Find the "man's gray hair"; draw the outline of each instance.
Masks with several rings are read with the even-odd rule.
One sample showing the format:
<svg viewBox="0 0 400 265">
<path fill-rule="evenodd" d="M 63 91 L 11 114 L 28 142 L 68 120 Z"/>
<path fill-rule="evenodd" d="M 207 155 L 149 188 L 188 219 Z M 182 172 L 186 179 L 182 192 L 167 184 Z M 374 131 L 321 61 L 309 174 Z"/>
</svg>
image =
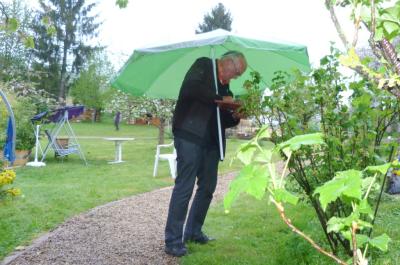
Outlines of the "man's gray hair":
<svg viewBox="0 0 400 265">
<path fill-rule="evenodd" d="M 225 53 L 221 56 L 221 60 L 230 59 L 232 59 L 236 66 L 239 62 L 239 59 L 242 59 L 246 66 L 247 64 L 247 62 L 245 57 L 244 54 L 238 51 L 233 50 Z"/>
</svg>

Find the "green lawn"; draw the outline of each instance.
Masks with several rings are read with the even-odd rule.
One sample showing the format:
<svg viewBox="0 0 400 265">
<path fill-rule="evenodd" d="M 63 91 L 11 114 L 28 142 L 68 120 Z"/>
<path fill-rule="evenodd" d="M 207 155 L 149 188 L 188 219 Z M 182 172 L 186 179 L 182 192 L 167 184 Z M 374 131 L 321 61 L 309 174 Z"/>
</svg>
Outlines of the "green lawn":
<svg viewBox="0 0 400 265">
<path fill-rule="evenodd" d="M 106 119 L 106 122 L 98 123 L 73 123 L 72 125 L 76 134 L 83 149 L 89 165 L 85 166 L 77 155 L 72 155 L 65 159 L 55 159 L 51 151 L 46 160 L 46 167 L 37 168 L 25 167 L 16 169 L 17 177 L 14 184 L 22 190 L 23 195 L 16 199 L 0 202 L 0 260 L 17 246 L 29 244 L 31 240 L 55 227 L 67 219 L 77 214 L 99 205 L 135 194 L 141 193 L 162 187 L 172 185 L 173 181 L 169 175 L 168 163 L 160 161 L 158 175 L 155 179 L 152 175 L 155 151 L 157 143 L 158 129 L 152 126 L 138 126 L 121 124 L 121 130 L 116 132 L 110 119 Z M 130 141 L 123 144 L 123 159 L 127 161 L 126 163 L 111 165 L 106 162 L 113 160 L 115 150 L 114 143 L 101 139 L 108 136 L 135 137 L 135 141 Z M 240 141 L 232 140 L 229 146 L 227 160 Z M 220 173 L 235 170 L 229 167 L 229 161 L 221 164 Z M 166 142 L 172 140 L 166 138 Z"/>
<path fill-rule="evenodd" d="M 259 201 L 244 195 L 234 205 L 229 214 L 225 214 L 222 203 L 211 209 L 206 219 L 205 232 L 218 239 L 208 245 L 189 244 L 190 255 L 181 258 L 181 264 L 185 265 L 206 264 L 243 265 L 328 265 L 337 263 L 319 253 L 302 238 L 293 233 L 279 217 L 275 207 L 269 204 L 266 199 Z M 396 197 L 385 195 L 383 200 L 373 236 L 386 232 L 392 239 L 388 254 L 377 251 L 372 251 L 372 261 L 368 264 L 375 265 L 400 265 L 400 196 Z M 288 206 L 286 210 L 290 218 L 297 227 L 304 231 L 320 244 L 324 245 L 324 236 L 321 232 L 320 225 L 314 213 L 308 205 L 301 204 L 295 207 Z"/>
<path fill-rule="evenodd" d="M 120 132 L 115 130 L 110 119 L 109 119 L 102 123 L 74 123 L 73 127 L 79 138 L 89 164 L 86 167 L 76 155 L 72 155 L 63 161 L 50 154 L 46 160 L 47 166 L 42 168 L 25 167 L 17 169 L 16 186 L 22 189 L 23 197 L 0 203 L 0 260 L 17 246 L 30 244 L 31 240 L 53 228 L 72 216 L 99 205 L 125 197 L 174 184 L 169 175 L 168 163 L 160 162 L 159 177 L 152 178 L 153 163 L 158 132 L 156 128 L 151 126 L 135 126 L 122 124 Z M 294 235 L 278 217 L 274 208 L 265 201 L 257 201 L 244 196 L 234 206 L 230 214 L 224 214 L 221 203 L 211 209 L 206 222 L 205 231 L 219 239 L 208 246 L 189 245 L 191 255 L 181 259 L 181 264 L 286 264 L 334 264 L 330 261 L 318 254 L 303 240 Z M 390 254 L 380 256 L 374 252 L 374 264 L 395 265 L 400 259 L 398 250 L 400 246 L 400 199 L 386 196 L 377 223 L 376 232 L 386 231 L 393 240 Z M 323 238 L 318 229 L 319 225 L 312 211 L 303 204 L 297 208 L 289 208 L 288 211 L 296 225 L 312 234 L 314 239 Z M 128 162 L 111 166 L 106 162 L 114 159 L 114 143 L 101 139 L 108 136 L 135 137 L 134 141 L 123 143 L 123 159 Z M 238 170 L 238 165 L 230 168 L 229 163 L 233 153 L 242 141 L 238 140 L 229 140 L 226 161 L 220 165 L 220 173 Z"/>
</svg>

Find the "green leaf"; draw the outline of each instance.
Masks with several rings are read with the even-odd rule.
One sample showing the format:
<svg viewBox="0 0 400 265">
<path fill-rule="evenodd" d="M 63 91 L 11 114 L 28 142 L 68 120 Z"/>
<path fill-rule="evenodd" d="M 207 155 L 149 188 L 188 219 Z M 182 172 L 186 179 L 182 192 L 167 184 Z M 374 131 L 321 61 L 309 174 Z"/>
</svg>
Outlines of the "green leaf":
<svg viewBox="0 0 400 265">
<path fill-rule="evenodd" d="M 51 26 L 47 27 L 47 33 L 48 35 L 52 35 L 56 34 L 57 30 L 54 25 L 49 25 Z"/>
<path fill-rule="evenodd" d="M 347 171 L 337 172 L 335 177 L 331 180 L 327 182 L 322 186 L 317 188 L 313 194 L 320 194 L 319 199 L 324 210 L 325 210 L 328 204 L 334 201 L 341 196 L 344 195 L 348 197 L 357 199 L 361 201 L 361 180 L 362 172 L 355 170 L 349 170 Z"/>
<path fill-rule="evenodd" d="M 373 211 L 368 202 L 367 199 L 365 199 L 361 201 L 358 207 L 359 212 L 365 214 L 367 214 L 372 220 L 373 216 Z"/>
<path fill-rule="evenodd" d="M 399 29 L 399 25 L 397 23 L 390 21 L 387 21 L 383 22 L 383 27 L 385 30 L 389 35 L 398 30 Z"/>
<path fill-rule="evenodd" d="M 364 230 L 366 228 L 372 228 L 372 224 L 370 223 L 359 219 L 358 221 L 357 219 L 357 223 L 359 230 Z"/>
<path fill-rule="evenodd" d="M 283 153 L 288 157 L 292 154 L 292 149 L 291 151 L 290 147 L 286 147 L 282 149 Z"/>
<path fill-rule="evenodd" d="M 116 0 L 116 5 L 120 7 L 121 8 L 126 8 L 128 4 L 129 1 L 127 0 Z"/>
<path fill-rule="evenodd" d="M 44 25 L 49 25 L 50 23 L 50 17 L 48 16 L 44 16 L 41 21 Z"/>
<path fill-rule="evenodd" d="M 262 152 L 257 153 L 254 157 L 254 162 L 266 163 L 270 163 L 271 161 L 272 156 L 272 152 L 269 150 L 265 150 Z"/>
<path fill-rule="evenodd" d="M 361 11 L 360 13 L 362 21 L 363 21 L 369 24 L 371 21 L 371 9 L 365 6 L 363 6 L 361 7 Z"/>
<path fill-rule="evenodd" d="M 361 234 L 356 234 L 356 238 L 357 248 L 363 247 L 368 241 L 369 243 L 369 237 L 365 235 Z M 352 242 L 352 238 L 351 233 L 350 231 L 343 231 L 342 233 L 345 238 L 351 242 Z"/>
<path fill-rule="evenodd" d="M 384 31 L 382 27 L 378 27 L 375 32 L 374 40 L 377 41 L 379 41 L 383 39 L 384 35 Z"/>
<path fill-rule="evenodd" d="M 258 147 L 251 142 L 241 146 L 236 156 L 244 165 L 247 165 L 251 163 L 252 159 L 254 154 Z"/>
<path fill-rule="evenodd" d="M 281 202 L 285 202 L 289 203 L 293 205 L 297 205 L 299 198 L 291 193 L 284 189 L 275 189 L 274 192 L 273 198 L 274 197 L 276 201 Z"/>
<path fill-rule="evenodd" d="M 354 48 L 350 48 L 348 51 L 348 54 L 344 55 L 340 55 L 339 58 L 340 63 L 344 65 L 345 66 L 351 67 L 355 67 L 359 65 L 361 63 L 360 60 L 360 59 L 356 53 L 355 49 Z"/>
<path fill-rule="evenodd" d="M 334 216 L 335 217 L 330 218 L 327 224 L 327 231 L 328 233 L 333 232 L 338 232 L 344 230 L 346 226 L 344 222 L 345 221 L 343 218 L 339 218 Z"/>
<path fill-rule="evenodd" d="M 24 38 L 24 44 L 26 48 L 33 48 L 35 47 L 34 40 L 32 36 L 28 36 Z"/>
<path fill-rule="evenodd" d="M 256 139 L 257 141 L 262 139 L 269 138 L 270 138 L 271 134 L 270 136 L 269 127 L 265 125 L 259 130 L 259 131 L 256 136 Z"/>
<path fill-rule="evenodd" d="M 388 245 L 391 240 L 386 233 L 379 236 L 369 240 L 369 242 L 372 246 L 381 250 L 382 251 L 386 252 L 388 249 Z"/>
<path fill-rule="evenodd" d="M 279 144 L 279 149 L 284 149 L 288 147 L 293 151 L 295 151 L 299 149 L 302 145 L 319 145 L 324 144 L 323 135 L 322 133 L 312 133 L 314 134 L 310 134 L 300 135 L 296 136 L 283 143 Z"/>
<path fill-rule="evenodd" d="M 374 178 L 372 177 L 369 177 L 362 179 L 362 190 L 365 191 L 367 190 L 374 180 Z"/>
<path fill-rule="evenodd" d="M 14 32 L 18 29 L 19 25 L 19 23 L 17 19 L 15 18 L 10 18 L 7 23 L 7 29 L 10 31 Z"/>
<path fill-rule="evenodd" d="M 387 163 L 382 165 L 376 166 L 368 166 L 365 170 L 372 172 L 379 172 L 383 175 L 385 175 L 391 166 L 391 163 Z"/>
<path fill-rule="evenodd" d="M 254 197 L 258 199 L 262 199 L 265 193 L 268 184 L 270 180 L 269 174 L 265 167 L 257 165 L 249 164 L 242 168 L 242 169 L 238 175 L 231 183 L 229 187 L 229 190 L 224 199 L 224 207 L 227 212 L 231 208 L 232 204 L 243 191 Z"/>
</svg>

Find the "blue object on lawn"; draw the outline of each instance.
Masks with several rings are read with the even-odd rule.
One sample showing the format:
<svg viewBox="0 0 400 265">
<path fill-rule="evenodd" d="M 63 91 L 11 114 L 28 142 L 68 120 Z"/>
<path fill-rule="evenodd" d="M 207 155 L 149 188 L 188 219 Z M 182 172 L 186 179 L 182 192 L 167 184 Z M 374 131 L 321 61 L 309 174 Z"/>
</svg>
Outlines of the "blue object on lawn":
<svg viewBox="0 0 400 265">
<path fill-rule="evenodd" d="M 4 152 L 4 157 L 9 161 L 12 163 L 15 161 L 15 155 L 13 151 L 13 136 L 14 132 L 13 130 L 12 121 L 10 117 L 8 123 L 8 124 L 6 132 L 7 132 L 7 136 L 5 144 L 3 148 Z"/>
</svg>

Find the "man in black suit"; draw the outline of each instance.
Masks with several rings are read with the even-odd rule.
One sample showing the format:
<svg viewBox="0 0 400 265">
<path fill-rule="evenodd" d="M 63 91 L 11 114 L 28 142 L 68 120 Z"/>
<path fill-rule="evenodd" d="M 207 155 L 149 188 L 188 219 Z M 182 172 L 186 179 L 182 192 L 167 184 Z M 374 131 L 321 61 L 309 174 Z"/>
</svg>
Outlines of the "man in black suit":
<svg viewBox="0 0 400 265">
<path fill-rule="evenodd" d="M 179 257 L 188 253 L 184 243 L 189 241 L 202 244 L 208 243 L 211 239 L 202 232 L 202 227 L 216 187 L 219 160 L 220 156 L 218 135 L 216 101 L 233 102 L 233 95 L 229 88 L 229 81 L 239 76 L 246 70 L 247 63 L 243 53 L 231 51 L 224 54 L 220 59 L 216 60 L 216 66 L 218 93 L 216 93 L 213 69 L 213 61 L 209 58 L 203 57 L 196 60 L 187 73 L 181 87 L 173 118 L 173 125 L 174 143 L 177 153 L 177 175 L 170 202 L 167 222 L 165 232 L 165 252 L 170 255 Z M 225 129 L 235 126 L 239 123 L 240 119 L 238 114 L 230 110 L 222 109 L 220 111 L 223 147 L 224 151 L 226 146 Z M 187 220 L 185 224 L 188 206 L 193 190 L 197 177 L 197 190 Z M 185 232 L 182 232 L 185 225 Z"/>
</svg>

